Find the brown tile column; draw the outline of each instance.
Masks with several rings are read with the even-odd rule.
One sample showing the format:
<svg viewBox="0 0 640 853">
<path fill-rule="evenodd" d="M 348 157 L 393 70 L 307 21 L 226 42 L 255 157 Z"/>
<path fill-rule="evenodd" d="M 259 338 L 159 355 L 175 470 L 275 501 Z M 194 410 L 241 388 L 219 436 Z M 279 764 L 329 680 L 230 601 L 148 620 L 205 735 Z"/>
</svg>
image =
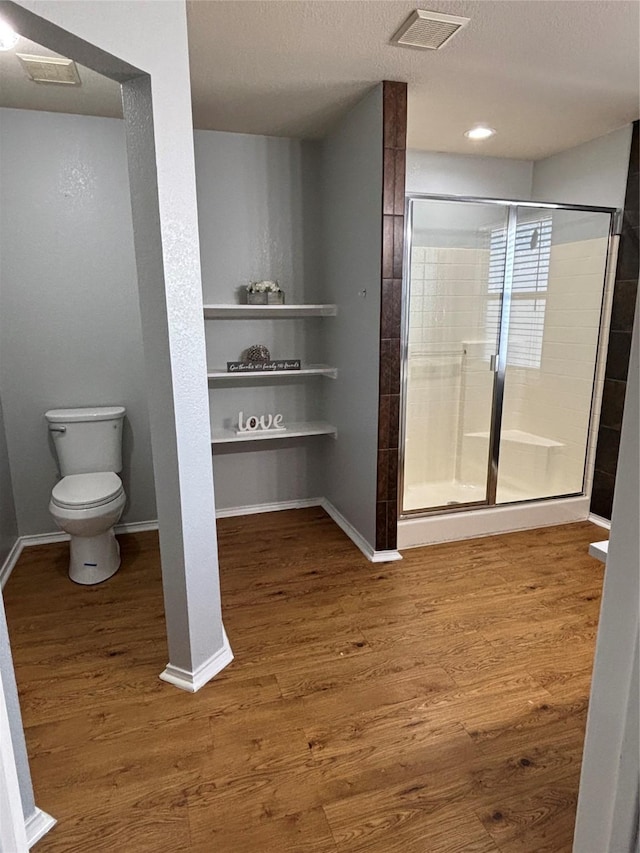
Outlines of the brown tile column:
<svg viewBox="0 0 640 853">
<path fill-rule="evenodd" d="M 639 261 L 640 194 L 639 185 L 640 159 L 640 121 L 634 123 L 629 169 L 614 291 L 602 407 L 599 426 L 591 504 L 591 512 L 607 519 L 611 517 L 621 426 L 628 372 L 631 341 L 638 287 Z"/>
<path fill-rule="evenodd" d="M 381 306 L 379 399 L 376 528 L 376 550 L 394 550 L 397 546 L 397 499 L 400 405 L 400 346 L 401 324 L 402 268 L 403 263 L 407 108 L 407 83 L 383 81 L 383 222 L 382 245 L 382 287 Z"/>
</svg>

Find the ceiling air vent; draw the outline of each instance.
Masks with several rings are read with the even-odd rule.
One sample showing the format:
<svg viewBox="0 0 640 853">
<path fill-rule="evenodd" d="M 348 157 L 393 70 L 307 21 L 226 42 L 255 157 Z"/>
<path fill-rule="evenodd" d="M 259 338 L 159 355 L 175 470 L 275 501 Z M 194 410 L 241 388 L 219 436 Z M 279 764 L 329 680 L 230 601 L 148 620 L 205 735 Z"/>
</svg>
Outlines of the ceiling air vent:
<svg viewBox="0 0 640 853">
<path fill-rule="evenodd" d="M 394 36 L 392 42 L 400 45 L 435 50 L 440 48 L 448 42 L 450 38 L 469 22 L 470 18 L 449 15 L 421 10 L 416 10 L 409 17 Z"/>
<path fill-rule="evenodd" d="M 80 86 L 81 82 L 75 62 L 64 57 L 48 56 L 41 56 L 26 54 L 17 54 L 19 60 L 30 78 L 34 81 L 40 83 L 48 83 Z"/>
</svg>

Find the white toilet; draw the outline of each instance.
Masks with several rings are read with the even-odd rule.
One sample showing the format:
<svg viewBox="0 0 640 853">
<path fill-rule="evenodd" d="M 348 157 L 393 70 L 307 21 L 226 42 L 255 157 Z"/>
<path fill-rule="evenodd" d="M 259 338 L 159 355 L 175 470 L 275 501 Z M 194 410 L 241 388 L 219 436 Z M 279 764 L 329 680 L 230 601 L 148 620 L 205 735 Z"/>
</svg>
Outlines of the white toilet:
<svg viewBox="0 0 640 853">
<path fill-rule="evenodd" d="M 53 487 L 49 509 L 58 526 L 71 535 L 69 576 L 75 582 L 81 584 L 97 584 L 111 577 L 120 567 L 120 552 L 113 528 L 120 518 L 126 502 L 126 497 L 121 480 L 116 474 L 122 470 L 122 431 L 125 408 L 118 406 L 52 410 L 45 413 L 63 478 Z"/>
</svg>

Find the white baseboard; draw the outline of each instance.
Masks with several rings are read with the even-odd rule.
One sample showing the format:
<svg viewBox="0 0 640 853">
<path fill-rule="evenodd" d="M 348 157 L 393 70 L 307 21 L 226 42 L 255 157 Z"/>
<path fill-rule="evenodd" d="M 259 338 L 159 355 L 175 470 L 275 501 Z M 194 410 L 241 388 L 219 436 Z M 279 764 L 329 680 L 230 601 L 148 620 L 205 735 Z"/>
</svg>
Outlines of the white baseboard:
<svg viewBox="0 0 640 853">
<path fill-rule="evenodd" d="M 322 498 L 310 498 L 308 499 L 302 499 L 242 506 L 216 509 L 216 518 L 234 517 L 279 511 L 307 508 L 322 505 Z"/>
<path fill-rule="evenodd" d="M 34 813 L 25 823 L 25 828 L 27 837 L 27 841 L 29 848 L 36 844 L 58 821 L 37 807 Z"/>
<path fill-rule="evenodd" d="M 369 544 L 332 504 L 326 498 L 308 498 L 295 500 L 218 509 L 216 511 L 216 517 L 221 518 L 242 516 L 263 513 L 306 508 L 318 506 L 322 507 L 370 561 L 375 562 L 386 562 L 403 559 L 398 551 L 376 551 Z"/>
<path fill-rule="evenodd" d="M 232 662 L 234 657 L 226 633 L 223 628 L 223 647 L 193 671 L 174 666 L 170 662 L 160 675 L 160 679 L 190 693 L 195 693 L 216 675 Z"/>
<path fill-rule="evenodd" d="M 70 535 L 63 531 L 52 531 L 52 532 L 40 534 L 26 535 L 22 536 L 21 539 L 23 547 L 28 547 L 40 545 L 53 544 L 60 542 L 69 541 Z"/>
<path fill-rule="evenodd" d="M 0 567 L 0 589 L 4 587 L 14 568 L 24 548 L 41 545 L 54 544 L 70 540 L 70 535 L 63 531 L 56 531 L 48 533 L 27 535 L 18 538 L 4 562 Z M 158 530 L 158 520 L 150 520 L 152 521 L 124 523 L 115 526 L 115 534 L 126 534 Z"/>
<path fill-rule="evenodd" d="M 70 540 L 70 534 L 60 530 L 41 534 L 27 535 L 21 537 L 23 547 L 27 547 L 48 544 L 53 544 Z M 114 529 L 116 534 L 124 534 L 151 531 L 158 529 L 158 520 L 151 520 L 149 521 L 122 523 L 115 525 Z"/>
<path fill-rule="evenodd" d="M 606 563 L 608 552 L 609 540 L 605 540 L 589 544 L 588 554 L 604 563 Z"/>
<path fill-rule="evenodd" d="M 20 556 L 24 547 L 24 544 L 21 538 L 18 538 L 6 558 L 0 569 L 0 588 L 3 589 L 13 570 Z"/>
<path fill-rule="evenodd" d="M 114 529 L 116 534 L 126 534 L 142 532 L 156 531 L 159 529 L 158 520 L 152 520 L 140 522 L 132 522 L 117 524 Z"/>
<path fill-rule="evenodd" d="M 321 498 L 320 504 L 325 511 L 361 551 L 367 559 L 374 563 L 401 560 L 402 557 L 398 550 L 392 550 L 376 551 L 352 525 L 347 520 L 335 507 L 332 503 L 325 498 Z"/>
<path fill-rule="evenodd" d="M 374 550 L 371 556 L 367 555 L 371 562 L 376 563 L 383 563 L 401 560 L 403 559 L 401 553 L 396 549 L 394 550 Z"/>
<path fill-rule="evenodd" d="M 611 528 L 611 521 L 593 513 L 590 513 L 588 517 L 589 521 L 594 524 L 605 529 L 610 530 Z"/>
</svg>

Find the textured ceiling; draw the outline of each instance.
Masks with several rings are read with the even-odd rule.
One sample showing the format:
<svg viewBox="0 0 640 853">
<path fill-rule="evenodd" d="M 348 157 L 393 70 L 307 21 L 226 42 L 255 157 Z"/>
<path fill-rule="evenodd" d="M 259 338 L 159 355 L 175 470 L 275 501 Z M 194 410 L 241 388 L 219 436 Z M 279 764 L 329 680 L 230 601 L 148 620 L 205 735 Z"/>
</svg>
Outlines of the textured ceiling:
<svg viewBox="0 0 640 853">
<path fill-rule="evenodd" d="M 407 49 L 388 44 L 391 37 L 417 3 L 400 0 L 199 0 L 187 3 L 195 127 L 311 138 L 322 136 L 343 111 L 382 78 L 409 83 L 409 146 L 423 149 L 536 159 L 604 134 L 635 119 L 639 116 L 640 4 L 634 0 L 428 0 L 421 8 L 470 17 L 472 21 L 439 52 Z M 471 143 L 462 134 L 474 122 L 486 122 L 499 132 L 489 143 Z"/>
<path fill-rule="evenodd" d="M 41 56 L 58 56 L 54 52 L 34 42 L 21 38 L 13 50 L 0 53 L 0 107 L 23 108 L 53 112 L 61 112 L 118 117 L 122 117 L 122 109 L 120 87 L 117 83 L 83 66 L 77 66 L 81 82 L 79 87 L 55 84 L 36 83 L 29 78 L 16 56 L 17 53 L 30 54 Z"/>
<path fill-rule="evenodd" d="M 471 17 L 470 23 L 439 52 L 400 48 L 388 41 L 417 4 L 406 0 L 197 0 L 187 3 L 194 121 L 197 128 L 319 139 L 345 111 L 381 79 L 409 82 L 409 146 L 426 150 L 484 154 L 535 160 L 607 133 L 640 116 L 640 0 L 426 0 L 419 8 Z M 81 67 L 81 88 L 42 85 L 30 82 L 12 52 L 0 53 L 0 105 L 111 116 L 121 115 L 119 86 Z M 462 133 L 477 121 L 496 127 L 498 134 L 485 143 L 472 143 Z M 51 52 L 22 39 L 16 50 L 44 54 Z"/>
</svg>

